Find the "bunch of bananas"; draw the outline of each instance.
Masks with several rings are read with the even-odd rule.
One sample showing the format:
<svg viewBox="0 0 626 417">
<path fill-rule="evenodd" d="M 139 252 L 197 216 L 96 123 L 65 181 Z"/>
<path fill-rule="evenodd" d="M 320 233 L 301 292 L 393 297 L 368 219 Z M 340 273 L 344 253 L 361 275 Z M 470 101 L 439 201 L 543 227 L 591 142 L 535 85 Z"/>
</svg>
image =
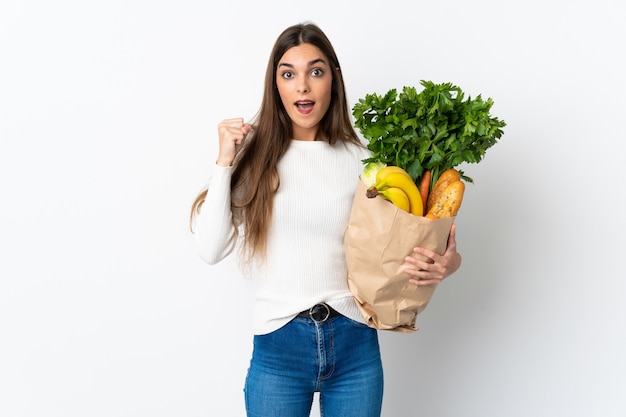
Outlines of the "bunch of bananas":
<svg viewBox="0 0 626 417">
<path fill-rule="evenodd" d="M 367 193 L 367 197 L 372 198 L 379 196 L 389 201 L 399 208 L 416 216 L 422 216 L 424 211 L 424 203 L 417 185 L 405 170 L 396 166 L 386 166 L 376 171 L 376 176 L 375 183 L 368 188 Z"/>
</svg>

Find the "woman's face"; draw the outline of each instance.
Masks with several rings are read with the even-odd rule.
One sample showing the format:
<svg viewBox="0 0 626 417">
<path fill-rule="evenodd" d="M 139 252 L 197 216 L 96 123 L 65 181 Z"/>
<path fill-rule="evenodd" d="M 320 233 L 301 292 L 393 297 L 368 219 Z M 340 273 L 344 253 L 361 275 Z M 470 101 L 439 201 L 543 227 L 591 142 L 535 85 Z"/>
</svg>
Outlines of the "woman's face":
<svg viewBox="0 0 626 417">
<path fill-rule="evenodd" d="M 277 86 L 281 100 L 292 122 L 294 139 L 301 140 L 315 140 L 321 120 L 330 106 L 332 85 L 332 75 L 328 60 L 317 47 L 311 44 L 305 43 L 287 50 L 278 63 L 276 77 Z"/>
</svg>

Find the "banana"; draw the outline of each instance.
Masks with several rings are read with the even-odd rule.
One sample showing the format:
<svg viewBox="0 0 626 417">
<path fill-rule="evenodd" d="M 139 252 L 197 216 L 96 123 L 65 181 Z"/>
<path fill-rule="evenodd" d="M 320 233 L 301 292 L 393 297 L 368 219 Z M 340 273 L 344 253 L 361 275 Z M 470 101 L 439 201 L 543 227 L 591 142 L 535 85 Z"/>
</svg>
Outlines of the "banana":
<svg viewBox="0 0 626 417">
<path fill-rule="evenodd" d="M 411 178 L 407 172 L 402 168 L 397 166 L 385 166 L 377 171 L 376 178 L 376 183 L 379 183 L 385 180 L 386 176 L 391 174 L 394 173 L 398 173 L 403 174 L 410 178 Z"/>
<path fill-rule="evenodd" d="M 407 212 L 410 212 L 410 207 L 411 207 L 409 199 L 406 193 L 402 189 L 395 187 L 389 187 L 385 189 L 377 192 L 383 198 L 389 201 L 399 208 Z"/>
<path fill-rule="evenodd" d="M 423 205 L 420 192 L 417 186 L 408 174 L 400 172 L 393 172 L 385 175 L 383 180 L 380 182 L 377 181 L 371 188 L 375 188 L 380 194 L 380 192 L 393 187 L 400 188 L 407 196 L 409 200 L 410 206 L 409 212 L 414 215 L 419 216 L 423 216 Z"/>
</svg>

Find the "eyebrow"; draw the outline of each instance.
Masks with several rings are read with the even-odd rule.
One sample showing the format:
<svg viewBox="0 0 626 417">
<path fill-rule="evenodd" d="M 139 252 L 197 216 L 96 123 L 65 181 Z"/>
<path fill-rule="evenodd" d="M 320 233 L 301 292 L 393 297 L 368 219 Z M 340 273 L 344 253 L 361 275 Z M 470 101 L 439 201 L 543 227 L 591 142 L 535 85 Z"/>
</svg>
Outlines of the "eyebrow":
<svg viewBox="0 0 626 417">
<path fill-rule="evenodd" d="M 327 65 L 326 61 L 322 58 L 318 58 L 308 62 L 308 65 L 309 67 L 319 63 L 323 63 L 323 64 Z M 279 63 L 278 67 L 285 66 L 290 68 L 294 68 L 294 65 L 289 63 Z"/>
</svg>

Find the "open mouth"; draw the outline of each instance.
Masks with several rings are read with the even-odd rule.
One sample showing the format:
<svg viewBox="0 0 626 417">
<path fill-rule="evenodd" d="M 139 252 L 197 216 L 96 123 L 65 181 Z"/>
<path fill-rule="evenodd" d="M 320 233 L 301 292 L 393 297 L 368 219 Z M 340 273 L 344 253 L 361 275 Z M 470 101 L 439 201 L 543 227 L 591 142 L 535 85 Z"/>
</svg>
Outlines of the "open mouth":
<svg viewBox="0 0 626 417">
<path fill-rule="evenodd" d="M 295 105 L 297 109 L 300 113 L 306 114 L 310 113 L 313 109 L 315 102 L 313 101 L 296 101 Z"/>
</svg>

